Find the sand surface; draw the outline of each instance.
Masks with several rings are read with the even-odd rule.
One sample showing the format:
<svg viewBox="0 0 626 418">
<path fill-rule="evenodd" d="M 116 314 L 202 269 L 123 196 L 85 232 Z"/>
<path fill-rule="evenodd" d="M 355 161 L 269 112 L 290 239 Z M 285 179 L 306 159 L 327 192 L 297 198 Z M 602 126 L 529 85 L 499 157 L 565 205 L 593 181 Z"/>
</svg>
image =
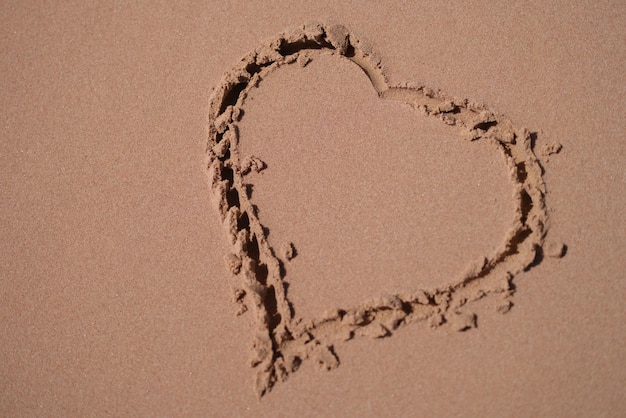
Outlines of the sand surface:
<svg viewBox="0 0 626 418">
<path fill-rule="evenodd" d="M 626 235 L 626 98 L 626 8 L 619 1 L 572 5 L 568 2 L 373 4 L 217 3 L 94 5 L 67 2 L 44 6 L 5 2 L 1 7 L 1 70 L 0 213 L 0 416 L 622 416 L 626 408 L 625 285 Z"/>
</svg>

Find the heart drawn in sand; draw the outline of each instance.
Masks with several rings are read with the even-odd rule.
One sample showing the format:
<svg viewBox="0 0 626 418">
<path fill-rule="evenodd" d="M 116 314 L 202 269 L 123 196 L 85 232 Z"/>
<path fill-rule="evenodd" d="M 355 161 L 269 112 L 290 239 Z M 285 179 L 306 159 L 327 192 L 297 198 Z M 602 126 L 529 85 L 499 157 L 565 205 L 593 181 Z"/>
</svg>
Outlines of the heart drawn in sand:
<svg viewBox="0 0 626 418">
<path fill-rule="evenodd" d="M 255 388 L 259 396 L 268 393 L 276 382 L 284 380 L 305 360 L 313 359 L 326 369 L 336 368 L 339 363 L 335 348 L 339 343 L 363 336 L 377 338 L 389 336 L 398 328 L 413 322 L 423 322 L 433 327 L 451 323 L 457 331 L 476 327 L 476 317 L 471 308 L 473 302 L 492 296 L 499 298 L 499 312 L 506 312 L 512 305 L 514 277 L 539 262 L 542 256 L 548 221 L 542 168 L 533 151 L 531 135 L 527 129 L 515 127 L 509 119 L 481 105 L 446 95 L 438 90 L 411 84 L 390 85 L 377 58 L 368 45 L 342 26 L 313 23 L 271 39 L 247 55 L 232 69 L 226 73 L 210 99 L 207 169 L 212 197 L 226 231 L 231 250 L 225 259 L 228 268 L 241 284 L 234 297 L 243 309 L 250 307 L 256 320 L 256 330 L 253 341 L 251 365 L 257 370 Z M 417 289 L 412 293 L 379 297 L 351 307 L 342 307 L 308 320 L 298 317 L 297 310 L 287 298 L 285 269 L 278 250 L 268 243 L 266 226 L 260 223 L 255 206 L 250 203 L 250 190 L 246 174 L 266 168 L 260 159 L 240 155 L 238 126 L 249 93 L 263 77 L 287 65 L 304 65 L 318 54 L 334 55 L 339 59 L 348 59 L 364 71 L 381 99 L 397 101 L 459 129 L 460 140 L 474 141 L 481 140 L 494 142 L 505 156 L 514 190 L 516 214 L 502 246 L 493 253 L 473 262 L 456 280 L 442 287 L 431 289 Z M 282 251 L 285 261 L 293 256 L 293 246 Z M 557 256 L 563 255 L 563 249 L 551 250 Z"/>
</svg>

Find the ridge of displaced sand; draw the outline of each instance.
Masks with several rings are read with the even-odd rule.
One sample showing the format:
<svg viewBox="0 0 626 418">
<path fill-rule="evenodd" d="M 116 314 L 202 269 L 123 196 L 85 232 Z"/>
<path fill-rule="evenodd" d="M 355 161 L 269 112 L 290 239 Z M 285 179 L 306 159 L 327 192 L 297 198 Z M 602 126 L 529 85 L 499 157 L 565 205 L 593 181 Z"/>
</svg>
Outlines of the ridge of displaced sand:
<svg viewBox="0 0 626 418">
<path fill-rule="evenodd" d="M 209 131 L 206 154 L 211 195 L 227 233 L 231 251 L 225 258 L 227 268 L 242 282 L 234 297 L 242 314 L 250 307 L 257 322 L 253 341 L 251 364 L 257 370 L 255 388 L 259 396 L 268 393 L 278 380 L 285 380 L 306 359 L 313 359 L 326 369 L 336 368 L 340 362 L 334 348 L 340 342 L 363 336 L 377 338 L 389 336 L 401 326 L 415 322 L 424 322 L 433 327 L 447 324 L 460 331 L 476 327 L 477 319 L 470 303 L 495 294 L 499 299 L 497 312 L 505 313 L 511 308 L 515 276 L 540 262 L 544 255 L 563 256 L 566 249 L 563 245 L 543 251 L 548 228 L 548 215 L 545 203 L 546 187 L 542 176 L 543 170 L 533 150 L 533 137 L 527 129 L 515 127 L 509 119 L 481 105 L 449 96 L 438 90 L 410 83 L 390 85 L 382 69 L 380 60 L 368 45 L 342 26 L 310 23 L 268 41 L 247 55 L 231 70 L 227 72 L 212 94 L 209 106 Z M 248 92 L 257 86 L 263 77 L 285 65 L 305 65 L 318 54 L 330 54 L 350 60 L 364 71 L 381 98 L 401 102 L 428 116 L 436 117 L 444 123 L 458 127 L 463 138 L 470 141 L 483 140 L 494 142 L 504 154 L 514 188 L 515 216 L 500 248 L 472 264 L 456 279 L 446 286 L 403 294 L 389 295 L 364 302 L 358 306 L 337 308 L 309 321 L 298 317 L 286 294 L 284 264 L 296 255 L 295 247 L 273 248 L 267 240 L 267 228 L 259 222 L 256 208 L 249 200 L 249 185 L 244 178 L 250 171 L 262 171 L 266 165 L 256 157 L 240 155 L 237 123 L 242 117 Z"/>
</svg>

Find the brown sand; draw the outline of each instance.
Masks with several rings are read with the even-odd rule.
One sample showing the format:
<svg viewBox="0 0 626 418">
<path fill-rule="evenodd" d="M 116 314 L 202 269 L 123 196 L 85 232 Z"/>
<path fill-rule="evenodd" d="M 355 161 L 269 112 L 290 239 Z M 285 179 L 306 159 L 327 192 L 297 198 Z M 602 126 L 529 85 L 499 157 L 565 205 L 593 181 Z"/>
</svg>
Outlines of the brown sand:
<svg viewBox="0 0 626 418">
<path fill-rule="evenodd" d="M 274 6 L 205 4 L 170 8 L 58 5 L 48 9 L 5 4 L 3 12 L 2 261 L 0 412 L 2 416 L 61 415 L 236 415 L 619 416 L 625 408 L 624 287 L 626 173 L 624 169 L 624 6 L 607 3 L 593 6 L 545 5 L 379 5 L 362 8 L 332 5 L 296 6 L 285 3 Z M 301 25 L 317 17 L 331 23 Z"/>
</svg>

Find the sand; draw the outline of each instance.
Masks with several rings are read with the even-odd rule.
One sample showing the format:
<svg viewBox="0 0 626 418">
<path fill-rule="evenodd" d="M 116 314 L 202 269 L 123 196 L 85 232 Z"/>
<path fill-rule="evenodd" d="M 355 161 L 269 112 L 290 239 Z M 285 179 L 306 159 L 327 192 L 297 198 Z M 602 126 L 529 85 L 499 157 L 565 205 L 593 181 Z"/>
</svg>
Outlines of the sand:
<svg viewBox="0 0 626 418">
<path fill-rule="evenodd" d="M 2 15 L 2 198 L 0 413 L 4 416 L 320 416 L 620 416 L 626 405 L 623 389 L 626 380 L 624 260 L 626 256 L 624 123 L 625 8 L 618 4 L 473 4 L 299 5 L 279 1 L 279 5 L 206 3 L 176 6 L 59 4 L 44 8 L 5 4 Z"/>
</svg>

